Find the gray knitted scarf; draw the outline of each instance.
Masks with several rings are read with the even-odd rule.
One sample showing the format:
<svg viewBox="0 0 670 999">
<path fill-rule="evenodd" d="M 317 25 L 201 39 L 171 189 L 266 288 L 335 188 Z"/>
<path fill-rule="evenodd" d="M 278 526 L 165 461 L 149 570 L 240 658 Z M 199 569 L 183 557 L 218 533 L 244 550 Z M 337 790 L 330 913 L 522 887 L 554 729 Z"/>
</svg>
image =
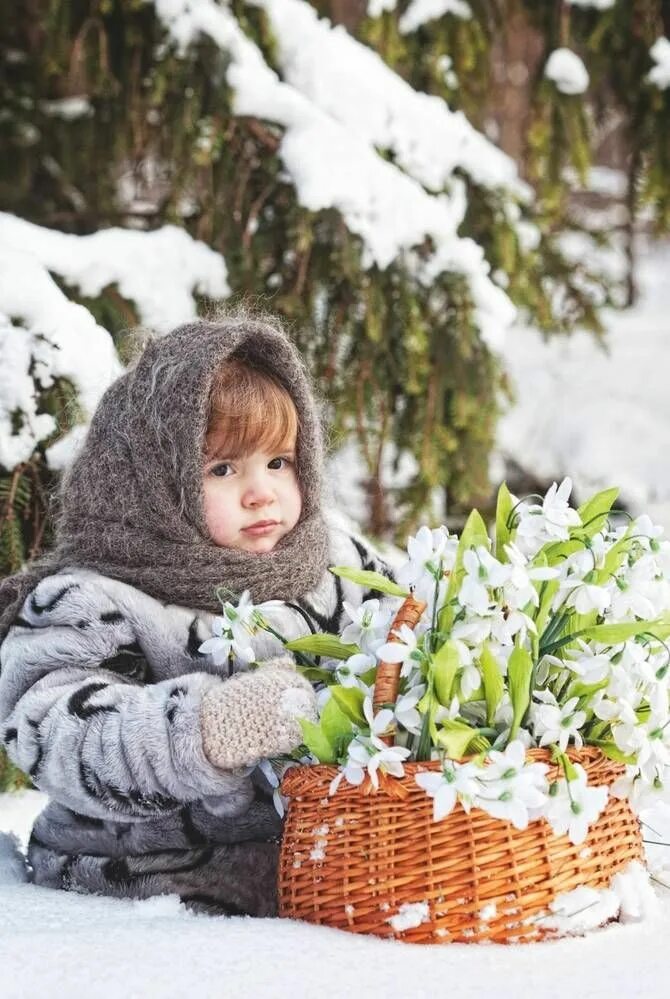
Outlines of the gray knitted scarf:
<svg viewBox="0 0 670 999">
<path fill-rule="evenodd" d="M 22 572 L 0 583 L 0 642 L 4 637 L 28 593 L 42 578 L 65 568 L 88 568 L 130 584 L 163 601 L 215 612 L 220 608 L 214 589 L 221 584 L 238 594 L 249 588 L 254 601 L 297 598 L 317 585 L 328 565 L 327 531 L 320 512 L 323 448 L 320 419 L 301 358 L 277 322 L 239 317 L 190 323 L 148 343 L 132 367 L 109 387 L 98 405 L 82 449 L 61 483 L 54 549 Z M 234 354 L 271 372 L 289 390 L 300 419 L 295 463 L 304 503 L 298 524 L 267 554 L 255 554 L 216 546 L 207 532 L 202 497 L 203 455 L 213 371 Z"/>
</svg>

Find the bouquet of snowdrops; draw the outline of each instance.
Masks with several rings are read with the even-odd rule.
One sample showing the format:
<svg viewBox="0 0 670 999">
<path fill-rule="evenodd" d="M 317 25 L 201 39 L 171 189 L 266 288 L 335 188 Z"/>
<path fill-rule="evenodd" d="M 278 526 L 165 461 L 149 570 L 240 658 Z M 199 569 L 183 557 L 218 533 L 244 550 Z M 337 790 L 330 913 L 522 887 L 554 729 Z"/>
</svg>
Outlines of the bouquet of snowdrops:
<svg viewBox="0 0 670 999">
<path fill-rule="evenodd" d="M 542 496 L 516 500 L 503 484 L 498 495 L 494 541 L 477 510 L 471 514 L 459 539 L 445 528 L 422 528 L 408 541 L 406 562 L 397 573 L 397 583 L 374 573 L 338 567 L 331 571 L 379 591 L 382 597 L 347 610 L 350 620 L 340 635 L 315 635 L 286 644 L 310 677 L 322 681 L 319 723 L 303 722 L 304 746 L 297 756 L 304 762 L 340 764 L 330 790 L 334 795 L 343 781 L 355 785 L 403 775 L 406 761 L 441 760 L 441 768 L 416 772 L 415 780 L 434 799 L 434 818 L 440 820 L 459 804 L 466 810 L 477 807 L 520 828 L 541 816 L 575 843 L 581 842 L 613 793 L 640 808 L 662 788 L 665 769 L 670 762 L 670 647 L 670 543 L 645 515 L 625 522 L 611 511 L 618 491 L 605 489 L 575 510 L 568 503 L 572 483 L 567 478 Z M 225 604 L 218 639 L 249 653 L 249 634 L 269 625 L 262 612 L 243 600 L 237 607 Z M 610 788 L 589 786 L 584 770 L 569 751 L 586 745 L 598 747 L 604 754 L 626 765 L 625 775 Z M 374 713 L 372 695 L 379 662 L 399 664 L 400 686 L 397 701 Z M 403 599 L 410 593 L 426 606 L 415 628 L 400 625 L 389 641 L 389 630 Z M 547 747 L 563 776 L 549 784 L 547 764 L 526 755 L 530 747 Z M 332 668 L 314 665 L 310 656 L 326 657 Z"/>
</svg>

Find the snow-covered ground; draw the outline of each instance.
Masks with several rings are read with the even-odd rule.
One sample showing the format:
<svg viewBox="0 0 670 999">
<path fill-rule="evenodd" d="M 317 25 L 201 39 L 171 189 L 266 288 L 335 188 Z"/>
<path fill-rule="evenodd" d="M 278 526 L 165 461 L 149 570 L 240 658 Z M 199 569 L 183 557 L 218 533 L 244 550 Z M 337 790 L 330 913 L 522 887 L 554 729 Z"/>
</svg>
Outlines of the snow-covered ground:
<svg viewBox="0 0 670 999">
<path fill-rule="evenodd" d="M 664 999 L 667 995 L 667 943 L 670 933 L 670 892 L 658 886 L 661 912 L 654 920 L 612 925 L 583 937 L 530 945 L 467 945 L 421 946 L 369 938 L 286 920 L 212 917 L 187 913 L 174 895 L 135 903 L 72 895 L 25 884 L 22 862 L 7 832 L 25 844 L 32 821 L 46 799 L 36 791 L 0 796 L 0 990 L 3 999 L 29 999 L 46 995 L 100 997 L 225 997 L 229 999 L 328 999 L 342 996 L 427 999 L 450 992 L 462 999 L 514 999 L 523 994 L 539 999 L 637 997 Z M 670 800 L 645 817 L 647 838 L 670 840 Z M 650 848 L 650 863 L 660 881 L 670 882 L 670 854 L 666 847 Z"/>
</svg>

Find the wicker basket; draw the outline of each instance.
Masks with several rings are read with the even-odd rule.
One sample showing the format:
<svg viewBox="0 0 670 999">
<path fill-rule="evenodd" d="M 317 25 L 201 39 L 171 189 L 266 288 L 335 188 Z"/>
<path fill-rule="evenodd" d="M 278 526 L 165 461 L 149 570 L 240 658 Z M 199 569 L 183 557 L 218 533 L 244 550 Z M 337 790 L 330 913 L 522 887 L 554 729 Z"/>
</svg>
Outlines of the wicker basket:
<svg viewBox="0 0 670 999">
<path fill-rule="evenodd" d="M 414 781 L 420 770 L 440 770 L 440 761 L 405 764 L 404 778 L 382 777 L 376 792 L 368 780 L 357 788 L 343 781 L 332 797 L 328 787 L 339 769 L 326 765 L 293 768 L 283 777 L 282 790 L 289 800 L 279 868 L 279 911 L 282 916 L 348 930 L 419 943 L 476 942 L 527 942 L 555 935 L 547 918 L 550 904 L 559 895 L 583 885 L 602 889 L 631 861 L 643 859 L 640 825 L 626 800 L 611 798 L 583 843 L 574 846 L 566 836 L 555 836 L 546 820 L 532 821 L 523 832 L 477 808 L 467 814 L 459 803 L 443 821 L 433 821 L 433 801 Z M 610 785 L 625 769 L 592 747 L 567 753 L 587 771 L 589 785 Z M 529 757 L 550 763 L 549 780 L 561 775 L 546 750 L 530 750 Z M 406 602 L 393 625 L 421 614 L 420 604 L 409 609 Z M 384 665 L 383 683 L 401 667 Z"/>
</svg>

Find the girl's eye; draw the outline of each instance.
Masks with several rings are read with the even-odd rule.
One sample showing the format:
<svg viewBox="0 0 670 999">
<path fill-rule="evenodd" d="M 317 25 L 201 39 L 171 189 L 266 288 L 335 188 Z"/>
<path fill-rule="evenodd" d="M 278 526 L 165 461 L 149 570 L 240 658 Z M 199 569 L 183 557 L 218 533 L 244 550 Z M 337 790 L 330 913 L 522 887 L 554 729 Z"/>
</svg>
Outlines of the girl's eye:
<svg viewBox="0 0 670 999">
<path fill-rule="evenodd" d="M 290 459 L 285 457 L 279 456 L 270 460 L 268 464 L 268 468 L 275 470 L 280 470 L 286 468 L 291 464 Z"/>
<path fill-rule="evenodd" d="M 213 466 L 210 470 L 210 474 L 219 477 L 226 477 L 233 471 L 232 466 L 228 463 L 223 463 L 223 462 Z"/>
</svg>

